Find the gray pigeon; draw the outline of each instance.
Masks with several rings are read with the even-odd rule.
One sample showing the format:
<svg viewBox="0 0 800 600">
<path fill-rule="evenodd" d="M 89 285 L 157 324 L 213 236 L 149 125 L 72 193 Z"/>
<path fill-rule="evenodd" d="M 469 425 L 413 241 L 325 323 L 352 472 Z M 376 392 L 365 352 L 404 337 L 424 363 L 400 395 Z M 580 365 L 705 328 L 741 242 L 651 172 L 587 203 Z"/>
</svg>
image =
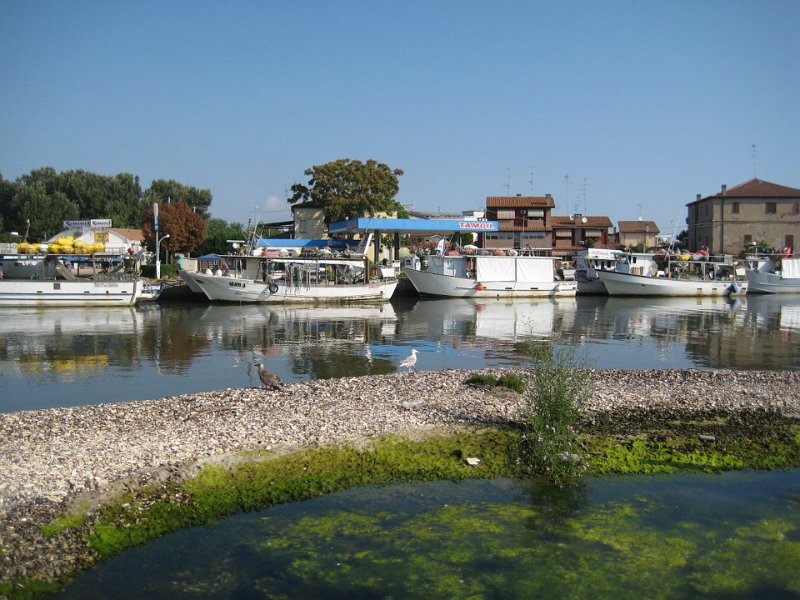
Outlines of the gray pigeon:
<svg viewBox="0 0 800 600">
<path fill-rule="evenodd" d="M 258 375 L 265 389 L 280 390 L 283 384 L 282 380 L 276 375 L 266 370 L 262 363 L 258 363 Z"/>
</svg>

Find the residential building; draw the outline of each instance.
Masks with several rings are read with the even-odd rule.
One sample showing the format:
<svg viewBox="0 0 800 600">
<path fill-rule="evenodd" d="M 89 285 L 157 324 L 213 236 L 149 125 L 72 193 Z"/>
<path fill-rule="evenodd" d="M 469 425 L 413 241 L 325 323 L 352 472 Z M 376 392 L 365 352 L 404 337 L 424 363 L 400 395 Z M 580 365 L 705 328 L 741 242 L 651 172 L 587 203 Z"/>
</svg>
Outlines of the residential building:
<svg viewBox="0 0 800 600">
<path fill-rule="evenodd" d="M 484 248 L 551 248 L 553 243 L 552 234 L 551 212 L 554 207 L 554 201 L 550 193 L 543 196 L 503 196 L 486 198 L 486 220 L 498 222 L 500 231 L 482 234 Z"/>
<path fill-rule="evenodd" d="M 660 231 L 658 227 L 654 221 L 646 220 L 638 220 L 634 221 L 618 221 L 618 245 L 627 248 L 638 246 L 645 248 L 652 248 L 656 247 Z"/>
<path fill-rule="evenodd" d="M 607 247 L 613 245 L 609 235 L 609 230 L 612 226 L 611 220 L 605 216 L 591 216 L 579 214 L 574 214 L 567 216 L 552 216 L 551 220 L 553 233 L 552 242 L 553 249 L 566 257 L 572 256 L 580 250 L 590 247 Z"/>
<path fill-rule="evenodd" d="M 706 247 L 713 253 L 738 254 L 743 251 L 757 247 L 781 250 L 788 247 L 795 249 L 795 243 L 800 237 L 800 190 L 754 178 L 732 188 L 722 185 L 719 193 L 704 197 L 699 194 L 694 202 L 688 203 L 687 229 L 689 249 L 694 250 Z"/>
</svg>

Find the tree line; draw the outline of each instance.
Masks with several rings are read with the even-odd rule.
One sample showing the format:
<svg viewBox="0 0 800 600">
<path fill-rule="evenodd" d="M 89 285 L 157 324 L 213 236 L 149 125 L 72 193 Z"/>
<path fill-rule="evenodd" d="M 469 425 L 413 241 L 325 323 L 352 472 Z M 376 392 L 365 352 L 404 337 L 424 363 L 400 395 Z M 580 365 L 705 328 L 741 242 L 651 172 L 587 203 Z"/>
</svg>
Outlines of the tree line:
<svg viewBox="0 0 800 600">
<path fill-rule="evenodd" d="M 14 181 L 6 180 L 0 173 L 0 241 L 16 241 L 25 237 L 28 242 L 44 241 L 64 230 L 62 222 L 70 220 L 111 219 L 113 227 L 143 230 L 145 247 L 155 247 L 152 203 L 159 203 L 160 235 L 170 234 L 163 246 L 174 252 L 204 251 L 225 252 L 225 239 L 242 236 L 241 225 L 210 218 L 211 191 L 182 184 L 173 180 L 154 180 L 148 188 L 143 190 L 138 176 L 128 173 L 121 173 L 111 176 L 101 175 L 83 170 L 57 171 L 51 167 L 43 167 L 21 176 Z M 11 232 L 19 233 L 18 237 L 11 236 Z"/>
<path fill-rule="evenodd" d="M 241 224 L 210 218 L 211 192 L 171 180 L 156 180 L 144 191 L 138 176 L 128 173 L 107 176 L 80 170 L 57 172 L 53 167 L 42 167 L 11 181 L 0 176 L 0 241 L 12 241 L 11 231 L 30 242 L 46 241 L 63 230 L 63 221 L 110 218 L 113 227 L 137 229 L 143 231 L 145 247 L 156 247 L 152 204 L 159 204 L 159 237 L 170 234 L 161 247 L 174 252 L 225 253 L 228 239 L 243 239 L 246 235 Z M 398 178 L 404 172 L 373 160 L 365 161 L 340 159 L 307 169 L 308 183 L 292 185 L 288 203 L 324 208 L 326 223 L 383 212 L 407 216 L 402 206 L 395 198 L 399 190 Z"/>
</svg>

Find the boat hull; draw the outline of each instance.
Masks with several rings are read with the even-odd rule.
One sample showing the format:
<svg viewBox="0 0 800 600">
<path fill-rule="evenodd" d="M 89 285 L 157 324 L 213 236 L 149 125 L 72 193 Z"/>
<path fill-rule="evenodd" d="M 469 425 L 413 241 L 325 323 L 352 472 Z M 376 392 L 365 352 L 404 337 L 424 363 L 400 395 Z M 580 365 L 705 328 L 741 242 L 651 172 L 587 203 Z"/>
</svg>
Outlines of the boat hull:
<svg viewBox="0 0 800 600">
<path fill-rule="evenodd" d="M 274 304 L 283 303 L 337 303 L 360 302 L 380 302 L 389 300 L 398 284 L 397 280 L 374 282 L 363 284 L 329 284 L 323 283 L 311 285 L 294 283 L 290 284 L 280 281 L 271 285 L 259 281 L 222 275 L 210 275 L 203 273 L 186 273 L 212 302 L 251 303 Z"/>
<path fill-rule="evenodd" d="M 413 269 L 405 269 L 404 272 L 419 294 L 430 296 L 470 298 L 527 297 L 575 297 L 577 286 L 574 281 L 559 281 L 535 283 L 529 282 L 501 281 L 482 281 L 478 284 L 475 279 L 434 273 Z"/>
<path fill-rule="evenodd" d="M 779 274 L 754 270 L 748 270 L 746 274 L 748 282 L 748 292 L 753 293 L 762 293 L 766 294 L 783 293 L 795 294 L 800 293 L 800 278 L 784 278 Z"/>
<path fill-rule="evenodd" d="M 607 271 L 598 271 L 598 275 L 610 296 L 650 296 L 673 297 L 688 297 L 701 296 L 708 297 L 737 296 L 744 295 L 748 288 L 747 281 L 676 279 Z"/>
<path fill-rule="evenodd" d="M 15 306 L 19 307 L 34 306 L 44 307 L 75 306 L 132 306 L 138 301 L 144 284 L 143 280 L 118 280 L 102 281 L 20 280 L 0 279 L 0 306 Z"/>
</svg>

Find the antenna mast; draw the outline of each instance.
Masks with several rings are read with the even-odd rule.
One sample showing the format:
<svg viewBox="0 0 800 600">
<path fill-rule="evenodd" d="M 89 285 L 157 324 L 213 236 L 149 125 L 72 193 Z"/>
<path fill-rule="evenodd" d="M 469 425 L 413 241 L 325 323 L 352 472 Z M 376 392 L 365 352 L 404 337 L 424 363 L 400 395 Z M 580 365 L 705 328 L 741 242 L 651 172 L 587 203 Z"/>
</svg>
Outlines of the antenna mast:
<svg viewBox="0 0 800 600">
<path fill-rule="evenodd" d="M 757 160 L 757 149 L 755 144 L 752 144 L 751 148 L 752 150 L 753 172 L 753 178 L 757 178 L 756 172 Z"/>
<path fill-rule="evenodd" d="M 507 196 L 510 196 L 510 168 L 506 168 L 507 174 L 507 182 L 505 186 L 507 190 Z"/>
</svg>

